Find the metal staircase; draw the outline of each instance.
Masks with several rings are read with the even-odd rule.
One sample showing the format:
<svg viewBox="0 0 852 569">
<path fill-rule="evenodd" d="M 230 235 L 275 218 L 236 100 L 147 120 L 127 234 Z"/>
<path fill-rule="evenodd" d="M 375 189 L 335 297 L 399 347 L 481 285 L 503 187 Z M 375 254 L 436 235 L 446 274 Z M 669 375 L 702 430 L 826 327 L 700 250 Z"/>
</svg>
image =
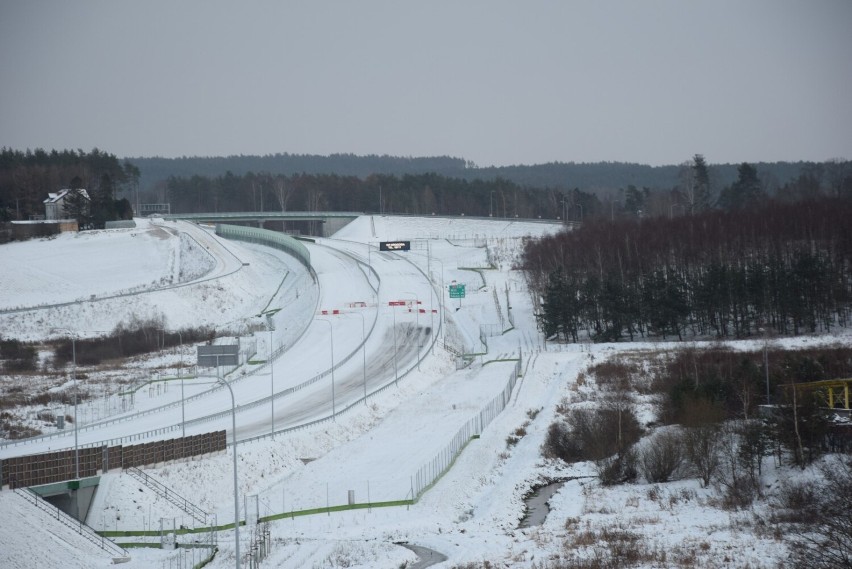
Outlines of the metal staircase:
<svg viewBox="0 0 852 569">
<path fill-rule="evenodd" d="M 73 530 L 94 544 L 108 552 L 112 557 L 114 563 L 128 562 L 130 558 L 126 550 L 122 548 L 109 539 L 98 534 L 93 528 L 65 513 L 45 500 L 40 496 L 28 488 L 15 488 L 14 492 L 27 501 L 47 513 L 54 519 Z"/>
<path fill-rule="evenodd" d="M 142 483 L 157 494 L 165 499 L 185 512 L 198 522 L 202 524 L 207 524 L 208 513 L 181 496 L 154 478 L 135 467 L 128 467 L 124 471 Z"/>
</svg>

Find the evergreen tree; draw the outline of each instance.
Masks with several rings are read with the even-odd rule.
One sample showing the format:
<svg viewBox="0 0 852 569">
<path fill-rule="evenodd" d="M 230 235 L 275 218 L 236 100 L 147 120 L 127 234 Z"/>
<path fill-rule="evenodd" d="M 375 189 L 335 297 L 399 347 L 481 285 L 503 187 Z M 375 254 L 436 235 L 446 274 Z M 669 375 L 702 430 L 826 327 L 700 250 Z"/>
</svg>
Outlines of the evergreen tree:
<svg viewBox="0 0 852 569">
<path fill-rule="evenodd" d="M 762 190 L 756 169 L 749 164 L 744 162 L 738 167 L 738 179 L 729 187 L 724 189 L 721 193 L 719 199 L 719 206 L 723 209 L 730 211 L 733 210 L 751 208 L 758 204 L 765 196 Z"/>
<path fill-rule="evenodd" d="M 710 208 L 711 204 L 711 194 L 709 170 L 704 157 L 700 154 L 694 154 L 693 161 L 692 167 L 695 199 L 693 211 L 704 211 Z"/>
<path fill-rule="evenodd" d="M 626 210 L 638 216 L 640 212 L 644 209 L 644 202 L 645 202 L 643 193 L 638 190 L 635 185 L 628 185 L 625 194 L 625 210 Z"/>
<path fill-rule="evenodd" d="M 90 203 L 85 190 L 73 188 L 67 193 L 64 200 L 64 204 L 63 217 L 76 220 L 78 224 L 78 229 L 83 230 L 91 227 Z"/>
<path fill-rule="evenodd" d="M 105 173 L 101 177 L 98 186 L 92 190 L 90 207 L 91 215 L 91 221 L 94 228 L 103 229 L 107 221 L 111 221 L 116 219 L 115 204 L 115 186 L 112 178 L 109 174 Z"/>
<path fill-rule="evenodd" d="M 539 324 L 546 338 L 551 337 L 559 331 L 563 316 L 564 311 L 563 304 L 566 297 L 566 288 L 563 270 L 559 269 L 549 275 L 542 303 L 542 311 L 539 315 Z"/>
</svg>

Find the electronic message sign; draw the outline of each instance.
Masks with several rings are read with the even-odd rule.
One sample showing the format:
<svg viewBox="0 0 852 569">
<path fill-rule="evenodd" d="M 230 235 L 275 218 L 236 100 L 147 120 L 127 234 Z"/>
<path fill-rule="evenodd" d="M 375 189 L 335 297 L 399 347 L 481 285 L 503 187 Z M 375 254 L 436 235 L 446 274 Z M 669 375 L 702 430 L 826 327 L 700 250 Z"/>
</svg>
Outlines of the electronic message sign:
<svg viewBox="0 0 852 569">
<path fill-rule="evenodd" d="M 380 251 L 406 251 L 410 250 L 410 241 L 388 241 L 386 242 L 380 242 L 379 247 Z"/>
</svg>

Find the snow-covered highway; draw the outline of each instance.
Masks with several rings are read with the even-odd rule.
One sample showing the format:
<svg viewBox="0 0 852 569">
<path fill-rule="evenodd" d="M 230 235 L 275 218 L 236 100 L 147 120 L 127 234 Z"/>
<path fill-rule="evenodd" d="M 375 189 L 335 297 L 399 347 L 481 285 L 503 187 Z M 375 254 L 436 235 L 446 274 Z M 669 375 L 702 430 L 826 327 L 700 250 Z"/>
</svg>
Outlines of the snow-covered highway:
<svg viewBox="0 0 852 569">
<path fill-rule="evenodd" d="M 273 423 L 269 400 L 275 396 L 275 429 L 281 430 L 328 417 L 364 397 L 366 372 L 366 392 L 371 392 L 404 374 L 430 346 L 435 336 L 429 322 L 440 322 L 440 314 L 418 314 L 416 302 L 431 300 L 436 294 L 419 269 L 397 254 L 374 252 L 369 255 L 370 267 L 348 254 L 351 243 L 336 249 L 334 240 L 323 240 L 322 244 L 307 243 L 318 281 L 318 314 L 295 313 L 283 309 L 271 317 L 275 331 L 287 327 L 284 319 L 303 318 L 308 322 L 306 331 L 275 360 L 260 371 L 241 376 L 247 366 L 234 372 L 232 385 L 238 413 L 237 420 L 237 440 L 269 433 Z M 230 430 L 231 395 L 222 386 L 209 385 L 217 379 L 211 370 L 211 377 L 184 382 L 187 397 L 201 390 L 206 395 L 188 400 L 183 406 L 176 405 L 117 423 L 118 417 L 79 430 L 79 446 L 123 443 L 176 437 L 185 430 L 177 428 L 185 415 L 187 436 L 221 429 Z M 73 447 L 74 429 L 68 429 L 64 434 L 0 449 L 0 457 L 28 454 Z M 223 243 L 212 247 L 211 242 L 219 240 L 205 232 L 197 236 L 222 266 L 235 257 Z M 320 375 L 326 376 L 296 391 L 291 390 Z M 178 389 L 172 389 L 173 397 L 180 395 Z M 170 431 L 158 432 L 165 427 L 174 427 Z M 274 330 L 271 341 L 277 346 Z M 396 306 L 398 300 L 404 301 L 406 305 Z"/>
</svg>

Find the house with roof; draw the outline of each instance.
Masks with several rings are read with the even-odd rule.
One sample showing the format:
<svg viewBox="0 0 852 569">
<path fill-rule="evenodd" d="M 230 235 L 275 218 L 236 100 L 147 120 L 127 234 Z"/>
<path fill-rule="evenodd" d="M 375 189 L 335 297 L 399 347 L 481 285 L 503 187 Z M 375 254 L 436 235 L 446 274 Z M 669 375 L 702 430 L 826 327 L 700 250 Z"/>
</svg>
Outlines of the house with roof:
<svg viewBox="0 0 852 569">
<path fill-rule="evenodd" d="M 45 210 L 45 220 L 61 220 L 67 217 L 65 213 L 66 202 L 73 192 L 77 192 L 81 193 L 86 202 L 90 202 L 90 197 L 85 189 L 63 189 L 55 193 L 52 192 L 48 194 L 48 198 L 44 200 Z"/>
</svg>

